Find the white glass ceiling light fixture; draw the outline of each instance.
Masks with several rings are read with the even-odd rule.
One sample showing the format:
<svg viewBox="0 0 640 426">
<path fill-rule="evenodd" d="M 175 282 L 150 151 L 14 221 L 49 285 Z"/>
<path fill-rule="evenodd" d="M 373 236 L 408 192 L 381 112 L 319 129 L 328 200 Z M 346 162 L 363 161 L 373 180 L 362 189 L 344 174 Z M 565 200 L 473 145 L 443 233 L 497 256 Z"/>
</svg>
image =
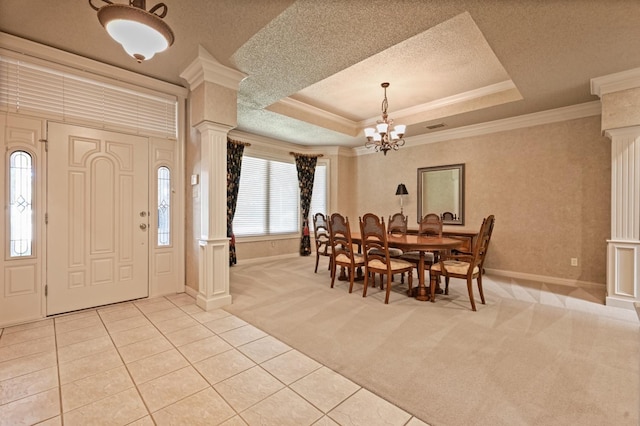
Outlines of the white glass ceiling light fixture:
<svg viewBox="0 0 640 426">
<path fill-rule="evenodd" d="M 140 63 L 145 60 L 151 59 L 155 54 L 164 51 L 174 43 L 174 35 L 171 29 L 162 19 L 166 16 L 168 9 L 164 3 L 159 3 L 146 12 L 146 0 L 129 0 L 129 4 L 117 4 L 107 0 L 102 0 L 106 5 L 98 8 L 89 0 L 90 6 L 97 11 L 97 15 L 100 22 L 112 38 L 122 45 L 125 51 Z"/>
<path fill-rule="evenodd" d="M 397 150 L 406 143 L 403 138 L 406 129 L 406 125 L 395 125 L 392 129 L 393 120 L 389 118 L 387 113 L 388 105 L 386 90 L 389 85 L 388 81 L 381 84 L 384 89 L 384 99 L 382 103 L 382 120 L 378 120 L 376 128 L 365 128 L 364 130 L 367 141 L 365 147 L 370 148 L 374 148 L 376 152 L 382 151 L 385 156 L 390 149 Z"/>
</svg>

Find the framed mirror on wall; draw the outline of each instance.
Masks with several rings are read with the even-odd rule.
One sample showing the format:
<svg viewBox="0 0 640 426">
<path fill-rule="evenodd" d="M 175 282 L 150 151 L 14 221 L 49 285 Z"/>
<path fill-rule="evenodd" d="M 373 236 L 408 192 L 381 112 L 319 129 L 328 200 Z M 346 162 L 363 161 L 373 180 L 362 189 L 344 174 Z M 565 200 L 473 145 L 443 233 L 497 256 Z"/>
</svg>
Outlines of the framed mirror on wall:
<svg viewBox="0 0 640 426">
<path fill-rule="evenodd" d="M 464 225 L 464 194 L 465 164 L 454 164 L 450 165 L 418 168 L 417 173 L 418 202 L 417 211 L 418 222 L 425 215 L 431 213 L 435 213 L 439 215 L 443 221 L 443 225 Z"/>
</svg>

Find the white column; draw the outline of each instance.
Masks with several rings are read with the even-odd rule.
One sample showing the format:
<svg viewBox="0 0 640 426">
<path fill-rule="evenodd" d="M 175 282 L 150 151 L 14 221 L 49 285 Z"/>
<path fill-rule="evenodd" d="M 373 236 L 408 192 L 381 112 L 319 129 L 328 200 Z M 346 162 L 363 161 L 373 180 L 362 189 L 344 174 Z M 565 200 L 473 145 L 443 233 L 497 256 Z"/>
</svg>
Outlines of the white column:
<svg viewBox="0 0 640 426">
<path fill-rule="evenodd" d="M 635 303 L 640 302 L 640 126 L 629 127 L 607 130 L 604 134 L 612 140 L 612 187 L 611 216 L 611 238 L 608 242 L 607 257 L 607 291 L 606 304 L 609 305 L 633 309 Z"/>
<path fill-rule="evenodd" d="M 199 243 L 199 292 L 195 303 L 206 311 L 230 304 L 232 300 L 229 287 L 229 241 L 226 234 L 227 166 L 226 162 L 227 156 L 227 134 L 232 127 L 205 121 L 196 126 L 201 136 L 201 237 Z"/>
</svg>

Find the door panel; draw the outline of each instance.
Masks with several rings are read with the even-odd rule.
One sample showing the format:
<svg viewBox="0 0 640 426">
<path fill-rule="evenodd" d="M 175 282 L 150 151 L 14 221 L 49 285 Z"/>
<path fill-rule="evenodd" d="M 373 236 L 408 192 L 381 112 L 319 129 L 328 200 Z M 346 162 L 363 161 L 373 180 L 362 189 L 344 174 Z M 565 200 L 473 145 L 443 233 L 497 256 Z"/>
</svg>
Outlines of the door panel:
<svg viewBox="0 0 640 426">
<path fill-rule="evenodd" d="M 50 122 L 48 136 L 48 214 L 47 315 L 103 305 L 148 296 L 148 138 L 140 137 Z"/>
</svg>

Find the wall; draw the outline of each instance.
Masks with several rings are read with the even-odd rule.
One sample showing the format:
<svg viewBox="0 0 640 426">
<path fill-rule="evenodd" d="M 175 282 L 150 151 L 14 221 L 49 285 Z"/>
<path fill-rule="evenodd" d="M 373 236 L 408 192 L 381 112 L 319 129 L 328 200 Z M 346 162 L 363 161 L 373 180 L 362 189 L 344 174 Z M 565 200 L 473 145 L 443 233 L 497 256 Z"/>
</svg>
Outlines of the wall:
<svg viewBox="0 0 640 426">
<path fill-rule="evenodd" d="M 187 138 L 185 154 L 185 213 L 185 282 L 187 286 L 197 291 L 199 287 L 199 242 L 201 230 L 200 184 L 195 185 L 191 185 L 191 175 L 200 175 L 200 134 L 195 128 L 191 127 Z"/>
<path fill-rule="evenodd" d="M 611 165 L 610 141 L 600 133 L 600 115 L 586 118 L 413 147 L 406 146 L 395 152 L 359 156 L 357 162 L 356 195 L 357 215 L 372 212 L 386 217 L 399 210 L 399 198 L 394 195 L 398 183 L 405 183 L 410 194 L 404 198 L 404 212 L 409 215 L 410 226 L 416 227 L 417 205 L 417 168 L 460 163 L 465 163 L 465 228 L 479 229 L 482 219 L 489 214 L 496 215 L 496 223 L 486 264 L 486 268 L 602 284 L 606 282 L 606 241 L 610 233 Z M 580 263 L 578 267 L 570 266 L 570 259 L 576 257 Z"/>
</svg>

